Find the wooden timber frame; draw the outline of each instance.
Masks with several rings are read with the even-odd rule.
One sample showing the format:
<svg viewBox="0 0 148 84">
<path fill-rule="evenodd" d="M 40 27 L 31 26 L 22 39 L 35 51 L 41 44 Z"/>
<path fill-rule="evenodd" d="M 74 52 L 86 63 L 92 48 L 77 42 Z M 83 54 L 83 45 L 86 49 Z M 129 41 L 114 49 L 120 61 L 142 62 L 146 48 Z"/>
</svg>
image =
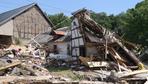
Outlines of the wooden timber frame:
<svg viewBox="0 0 148 84">
<path fill-rule="evenodd" d="M 85 15 L 84 14 L 88 11 L 84 9 L 85 10 L 79 10 L 74 13 L 73 14 L 74 18 L 72 23 L 71 34 L 71 38 L 72 36 L 71 41 L 71 52 L 73 53 L 71 53 L 73 57 L 77 57 L 78 58 L 80 56 L 84 56 L 85 58 L 87 50 L 88 49 L 86 49 L 88 41 L 87 43 L 87 39 L 88 40 L 86 36 L 86 33 L 87 29 L 89 30 L 87 27 L 89 26 L 85 24 L 84 23 L 82 19 Z M 99 32 L 101 33 L 98 33 L 102 35 L 98 35 L 99 36 L 103 35 L 102 34 L 103 29 L 102 31 L 101 27 L 100 29 L 97 29 L 97 27 L 95 27 L 98 32 Z M 88 24 L 91 25 L 91 24 L 92 23 Z M 95 30 L 93 29 L 92 29 L 93 31 Z M 88 12 L 87 14 L 89 14 Z"/>
<path fill-rule="evenodd" d="M 46 20 L 41 10 L 38 5 L 34 4 L 36 5 L 34 5 L 22 13 L 13 18 L 13 23 L 14 27 L 13 32 L 13 36 L 17 38 L 29 39 L 33 37 L 34 36 L 39 35 L 37 34 L 43 33 L 49 31 L 50 31 L 51 25 L 47 19 Z"/>
<path fill-rule="evenodd" d="M 81 17 L 79 16 L 83 16 L 83 12 L 86 12 L 84 11 L 79 11 L 78 13 L 74 14 L 73 13 L 74 17 L 72 22 L 71 33 L 71 53 L 72 57 L 75 57 L 77 61 L 79 58 L 79 56 L 84 56 L 85 58 L 87 50 L 86 49 L 86 42 L 87 44 L 86 39 L 86 35 L 83 27 L 85 26 L 81 23 L 80 19 Z"/>
</svg>

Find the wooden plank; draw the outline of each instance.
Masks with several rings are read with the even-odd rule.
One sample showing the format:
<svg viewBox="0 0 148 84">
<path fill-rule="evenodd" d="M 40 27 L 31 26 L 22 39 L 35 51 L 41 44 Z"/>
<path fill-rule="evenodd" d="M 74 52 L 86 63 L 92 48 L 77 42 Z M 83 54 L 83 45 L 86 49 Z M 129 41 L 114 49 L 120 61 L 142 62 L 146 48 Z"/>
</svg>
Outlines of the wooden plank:
<svg viewBox="0 0 148 84">
<path fill-rule="evenodd" d="M 98 62 L 95 62 L 91 61 L 93 62 L 87 62 L 87 63 L 90 68 L 95 67 L 105 67 L 109 66 L 109 63 L 104 61 L 99 62 L 101 61 Z"/>
<path fill-rule="evenodd" d="M 16 66 L 21 64 L 21 61 L 15 61 L 17 62 L 13 62 L 2 67 L 0 67 L 0 71 L 3 70 L 7 69 L 8 68 Z"/>
<path fill-rule="evenodd" d="M 108 47 L 108 51 L 113 57 L 115 59 L 118 61 L 122 62 L 121 63 L 125 62 L 125 60 L 121 58 L 119 54 L 115 51 L 116 50 L 111 47 Z"/>
<path fill-rule="evenodd" d="M 38 65 L 34 64 L 28 64 L 30 65 L 26 64 L 25 64 L 21 65 L 21 66 L 29 71 L 34 75 L 36 76 L 40 76 L 43 75 L 41 76 L 45 75 L 49 75 L 49 74 L 48 70 Z"/>
<path fill-rule="evenodd" d="M 77 37 L 71 38 L 73 40 L 78 39 L 83 37 L 81 36 Z"/>
<path fill-rule="evenodd" d="M 132 71 L 130 69 L 126 68 L 121 65 L 119 65 L 113 62 L 110 62 L 110 65 L 118 67 L 120 66 L 120 69 L 124 71 Z"/>
<path fill-rule="evenodd" d="M 79 59 L 81 60 L 82 64 L 83 64 L 87 66 L 88 66 L 88 63 L 86 62 L 90 62 L 95 58 L 91 57 L 92 58 L 88 57 L 84 57 L 80 56 Z"/>
<path fill-rule="evenodd" d="M 129 58 L 137 65 L 142 64 L 139 59 L 135 56 L 135 54 L 126 48 L 117 38 L 113 37 L 113 38 L 120 47 L 127 53 Z"/>
<path fill-rule="evenodd" d="M 138 74 L 147 73 L 148 73 L 148 70 L 138 70 L 136 71 L 128 72 L 118 76 L 121 78 L 131 76 Z"/>
<path fill-rule="evenodd" d="M 134 77 L 132 78 L 123 78 L 124 80 L 129 81 L 137 81 L 135 80 L 142 81 L 147 80 L 147 78 L 141 77 L 139 78 L 135 77 L 137 78 Z"/>
</svg>

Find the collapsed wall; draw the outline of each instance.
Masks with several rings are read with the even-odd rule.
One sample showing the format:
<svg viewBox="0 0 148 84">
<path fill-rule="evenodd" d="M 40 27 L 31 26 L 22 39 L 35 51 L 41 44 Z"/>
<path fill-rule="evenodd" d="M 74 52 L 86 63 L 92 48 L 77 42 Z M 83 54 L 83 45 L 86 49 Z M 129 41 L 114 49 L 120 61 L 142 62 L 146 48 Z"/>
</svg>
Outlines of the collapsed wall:
<svg viewBox="0 0 148 84">
<path fill-rule="evenodd" d="M 92 19 L 91 20 L 90 13 L 85 9 L 81 9 L 83 10 L 79 10 L 73 13 L 73 18 L 71 31 L 72 37 L 71 42 L 71 46 L 72 56 L 78 59 L 80 55 L 81 56 L 85 57 L 88 56 L 87 52 L 89 52 L 89 46 L 93 46 L 97 52 L 97 54 L 92 53 L 95 52 L 93 51 L 91 52 L 92 54 L 92 56 L 96 56 L 98 59 L 96 60 L 102 60 L 100 61 L 108 60 L 112 61 L 119 65 L 127 68 L 129 66 L 138 66 L 139 69 L 143 69 L 144 68 L 143 65 L 136 56 L 136 54 L 121 42 L 120 38 L 115 33 L 110 31 L 98 24 Z"/>
</svg>

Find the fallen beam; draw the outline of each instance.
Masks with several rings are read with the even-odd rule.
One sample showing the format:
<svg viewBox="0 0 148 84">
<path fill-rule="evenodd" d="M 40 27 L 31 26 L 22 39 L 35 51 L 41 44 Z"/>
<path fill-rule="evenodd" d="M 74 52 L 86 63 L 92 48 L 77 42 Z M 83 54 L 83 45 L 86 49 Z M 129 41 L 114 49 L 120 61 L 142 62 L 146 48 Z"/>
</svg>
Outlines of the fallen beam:
<svg viewBox="0 0 148 84">
<path fill-rule="evenodd" d="M 0 67 L 0 71 L 3 70 L 16 66 L 21 64 L 21 61 L 14 61 L 16 62 L 11 61 L 13 62 L 9 64 L 7 64 L 4 66 Z"/>
<path fill-rule="evenodd" d="M 124 73 L 120 75 L 119 74 L 119 78 L 121 78 L 131 76 L 144 73 L 148 73 L 148 70 L 138 70 L 136 71 L 135 71 Z"/>
<path fill-rule="evenodd" d="M 41 76 L 45 75 L 49 75 L 49 74 L 48 70 L 44 68 L 34 64 L 28 64 L 30 65 L 24 64 L 20 65 L 25 69 L 31 72 L 33 75 L 38 76 L 43 75 Z"/>
</svg>

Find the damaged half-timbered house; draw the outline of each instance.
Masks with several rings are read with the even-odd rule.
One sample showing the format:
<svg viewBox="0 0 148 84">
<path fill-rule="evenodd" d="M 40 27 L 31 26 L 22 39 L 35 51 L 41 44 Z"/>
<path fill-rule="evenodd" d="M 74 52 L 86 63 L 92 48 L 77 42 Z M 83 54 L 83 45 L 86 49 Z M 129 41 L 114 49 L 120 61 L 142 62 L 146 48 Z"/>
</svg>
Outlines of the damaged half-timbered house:
<svg viewBox="0 0 148 84">
<path fill-rule="evenodd" d="M 79 10 L 73 13 L 73 18 L 71 30 L 72 37 L 71 44 L 71 52 L 73 57 L 78 60 L 81 57 L 92 57 L 96 58 L 93 60 L 102 61 L 109 61 L 113 62 L 119 66 L 125 67 L 126 68 L 130 66 L 137 66 L 137 68 L 142 69 L 143 69 L 143 65 L 136 56 L 136 55 L 133 51 L 132 53 L 131 47 L 124 45 L 119 36 L 113 32 L 110 31 L 98 24 L 92 19 L 91 19 L 89 11 L 85 9 L 81 9 L 83 10 Z"/>
</svg>

